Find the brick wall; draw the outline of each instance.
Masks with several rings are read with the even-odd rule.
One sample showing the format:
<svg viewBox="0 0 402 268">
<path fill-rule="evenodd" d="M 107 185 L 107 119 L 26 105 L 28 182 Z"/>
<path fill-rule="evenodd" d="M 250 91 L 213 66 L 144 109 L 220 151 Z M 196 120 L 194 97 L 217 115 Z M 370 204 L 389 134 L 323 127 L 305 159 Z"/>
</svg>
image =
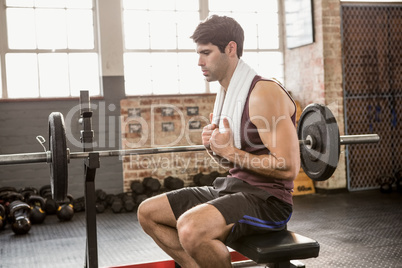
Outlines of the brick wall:
<svg viewBox="0 0 402 268">
<path fill-rule="evenodd" d="M 342 62 L 341 39 L 340 24 L 341 26 L 340 9 L 340 0 L 313 0 L 315 41 L 315 43 L 298 48 L 285 50 L 285 82 L 287 89 L 291 91 L 294 98 L 300 102 L 302 108 L 311 103 L 319 103 L 327 105 L 335 115 L 341 135 L 344 133 L 343 91 L 342 84 Z M 325 188 L 329 189 L 346 187 L 346 175 L 345 156 L 341 153 L 338 166 L 332 178 L 326 181 L 316 183 L 317 188 Z"/>
<path fill-rule="evenodd" d="M 215 95 L 180 96 L 162 97 L 164 96 L 130 98 L 121 100 L 121 127 L 122 149 L 128 149 L 196 145 L 200 145 L 202 128 L 209 123 L 209 115 L 213 109 Z M 124 191 L 129 191 L 131 182 L 135 180 L 141 180 L 145 177 L 151 176 L 161 181 L 168 176 L 178 177 L 184 180 L 186 186 L 191 185 L 193 176 L 199 172 L 208 173 L 213 171 L 224 172 L 205 152 L 166 153 L 153 155 L 132 155 L 124 157 L 123 162 Z"/>
</svg>

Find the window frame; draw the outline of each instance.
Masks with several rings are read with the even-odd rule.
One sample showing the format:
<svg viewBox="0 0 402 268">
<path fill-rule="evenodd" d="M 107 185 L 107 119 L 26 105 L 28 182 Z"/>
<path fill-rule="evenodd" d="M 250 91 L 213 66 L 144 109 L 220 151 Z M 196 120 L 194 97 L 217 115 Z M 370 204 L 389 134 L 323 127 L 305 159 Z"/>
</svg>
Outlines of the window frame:
<svg viewBox="0 0 402 268">
<path fill-rule="evenodd" d="M 6 61 L 6 54 L 11 53 L 29 53 L 37 55 L 41 53 L 64 53 L 68 54 L 89 53 L 95 53 L 98 58 L 98 67 L 100 92 L 98 96 L 103 96 L 101 61 L 100 49 L 99 30 L 99 8 L 96 0 L 92 0 L 93 25 L 94 43 L 94 49 L 71 49 L 67 48 L 63 49 L 13 49 L 8 47 L 8 37 L 7 24 L 6 11 L 8 7 L 6 5 L 5 0 L 0 0 L 0 36 L 3 38 L 0 38 L 0 69 L 1 91 L 0 100 L 10 100 L 9 96 L 7 88 Z M 76 98 L 76 96 L 71 96 L 71 90 L 69 96 L 55 97 L 44 97 L 40 96 L 40 87 L 39 89 L 39 97 L 27 97 L 15 98 L 17 100 L 26 99 L 34 100 L 37 99 L 52 99 Z M 33 7 L 34 10 L 37 7 Z"/>
<path fill-rule="evenodd" d="M 250 49 L 243 48 L 243 54 L 249 52 L 278 52 L 282 54 L 283 64 L 282 63 L 283 75 L 283 83 L 285 82 L 284 63 L 284 39 L 283 8 L 283 4 L 281 0 L 276 0 L 278 7 L 278 49 L 262 49 L 258 48 Z M 195 53 L 195 47 L 192 49 L 150 49 L 152 48 L 144 49 L 138 49 L 126 48 L 124 40 L 124 23 L 122 23 L 123 39 L 123 58 L 125 53 L 183 53 L 187 53 L 191 52 Z M 199 0 L 199 20 L 202 21 L 204 20 L 211 14 L 209 8 L 209 0 Z M 205 81 L 205 88 L 204 92 L 198 92 L 193 94 L 211 94 L 210 86 L 209 82 Z M 173 95 L 167 93 L 165 94 L 155 93 L 151 93 L 150 96 L 154 96 Z M 139 93 L 137 94 L 127 94 L 126 92 L 126 96 L 144 96 Z M 176 93 L 179 95 L 188 95 L 188 93 Z M 122 3 L 122 15 L 123 17 L 124 8 Z"/>
</svg>

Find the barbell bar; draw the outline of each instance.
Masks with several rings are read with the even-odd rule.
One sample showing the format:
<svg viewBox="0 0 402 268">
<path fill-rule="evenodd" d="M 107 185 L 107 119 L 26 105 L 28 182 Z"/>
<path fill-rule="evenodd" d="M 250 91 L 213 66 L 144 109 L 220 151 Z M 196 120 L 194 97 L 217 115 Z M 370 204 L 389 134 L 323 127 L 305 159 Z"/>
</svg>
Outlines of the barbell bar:
<svg viewBox="0 0 402 268">
<path fill-rule="evenodd" d="M 325 180 L 331 177 L 337 166 L 340 152 L 340 145 L 374 143 L 378 143 L 380 139 L 379 135 L 375 134 L 348 135 L 340 136 L 338 126 L 334 116 L 327 106 L 317 104 L 310 104 L 303 111 L 299 119 L 297 131 L 300 147 L 301 165 L 307 176 L 316 181 L 320 181 Z M 56 112 L 49 114 L 49 146 L 50 150 L 44 152 L 32 153 L 8 154 L 0 155 L 0 165 L 9 165 L 46 162 L 50 164 L 52 192 L 56 200 L 63 200 L 67 194 L 68 174 L 67 165 L 71 159 L 87 158 L 92 154 L 97 154 L 102 157 L 155 154 L 166 153 L 185 152 L 204 151 L 205 147 L 201 145 L 149 148 L 98 151 L 88 152 L 71 152 L 66 146 L 66 135 L 63 114 Z"/>
<path fill-rule="evenodd" d="M 158 147 L 152 148 L 127 149 L 115 150 L 94 151 L 90 153 L 97 153 L 101 157 L 125 156 L 130 155 L 141 155 L 167 153 L 184 152 L 204 151 L 205 147 L 202 145 L 192 145 L 190 146 Z M 53 162 L 51 158 L 52 154 L 51 150 L 46 152 L 27 153 L 11 154 L 6 154 L 0 155 L 0 165 L 10 165 L 36 163 L 49 163 Z M 377 143 L 381 140 L 378 134 L 363 134 L 359 135 L 340 135 L 340 144 L 343 145 L 356 144 Z M 71 159 L 83 159 L 89 157 L 89 152 L 71 152 L 67 149 L 68 162 Z M 299 145 L 313 146 L 311 138 L 304 140 L 299 140 Z"/>
</svg>

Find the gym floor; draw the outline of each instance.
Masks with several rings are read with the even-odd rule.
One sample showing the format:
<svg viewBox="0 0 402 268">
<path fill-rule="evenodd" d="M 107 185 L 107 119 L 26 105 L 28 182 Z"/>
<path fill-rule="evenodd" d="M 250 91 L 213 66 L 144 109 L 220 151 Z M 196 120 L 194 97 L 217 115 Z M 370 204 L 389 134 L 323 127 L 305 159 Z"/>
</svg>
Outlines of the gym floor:
<svg viewBox="0 0 402 268">
<path fill-rule="evenodd" d="M 289 230 L 317 240 L 320 244 L 320 254 L 318 258 L 301 261 L 309 268 L 316 267 L 402 267 L 402 194 L 394 192 L 390 194 L 383 194 L 378 190 L 356 192 L 306 195 L 294 197 L 294 213 L 288 226 Z M 27 235 L 15 236 L 8 224 L 0 233 L 0 268 L 37 267 L 43 268 L 50 267 L 83 267 L 85 256 L 85 212 L 75 214 L 71 222 L 59 222 L 55 215 L 48 216 L 42 225 L 34 225 Z M 151 239 L 141 231 L 135 213 L 114 214 L 107 210 L 104 214 L 97 214 L 99 267 L 106 267 L 128 266 L 133 264 L 163 261 L 171 258 L 161 251 Z"/>
</svg>

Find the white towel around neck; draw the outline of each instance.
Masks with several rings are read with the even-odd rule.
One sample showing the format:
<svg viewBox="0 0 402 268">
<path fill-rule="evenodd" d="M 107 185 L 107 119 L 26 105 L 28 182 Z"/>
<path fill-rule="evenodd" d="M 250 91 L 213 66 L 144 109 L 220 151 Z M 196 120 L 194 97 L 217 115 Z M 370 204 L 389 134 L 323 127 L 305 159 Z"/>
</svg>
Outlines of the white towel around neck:
<svg viewBox="0 0 402 268">
<path fill-rule="evenodd" d="M 230 81 L 227 91 L 222 87 L 218 92 L 214 104 L 212 124 L 213 123 L 219 126 L 221 133 L 224 129 L 223 122 L 223 118 L 227 118 L 233 134 L 234 144 L 236 148 L 241 148 L 241 138 L 240 134 L 241 128 L 241 120 L 245 104 L 252 81 L 257 74 L 254 70 L 241 59 L 239 59 L 237 66 Z"/>
</svg>

